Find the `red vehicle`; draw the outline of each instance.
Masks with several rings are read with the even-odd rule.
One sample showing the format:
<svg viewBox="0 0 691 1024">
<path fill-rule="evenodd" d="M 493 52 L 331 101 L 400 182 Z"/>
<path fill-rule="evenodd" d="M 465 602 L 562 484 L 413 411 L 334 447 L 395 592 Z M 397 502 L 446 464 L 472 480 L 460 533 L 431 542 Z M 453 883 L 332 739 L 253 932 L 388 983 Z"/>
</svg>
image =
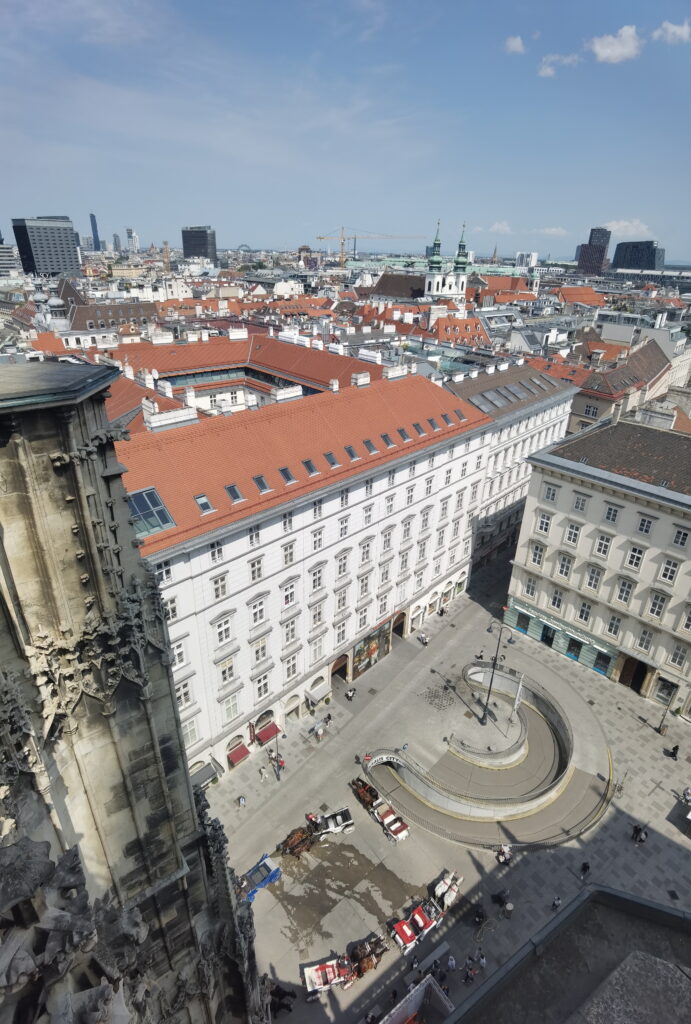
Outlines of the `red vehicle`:
<svg viewBox="0 0 691 1024">
<path fill-rule="evenodd" d="M 431 931 L 439 924 L 444 915 L 442 909 L 432 897 L 421 902 L 412 912 L 408 918 L 395 922 L 392 927 L 391 934 L 404 956 L 409 954 L 416 945 Z"/>
<path fill-rule="evenodd" d="M 346 956 L 336 956 L 310 967 L 303 968 L 305 986 L 307 990 L 306 1001 L 310 1002 L 318 1000 L 321 991 L 326 991 L 335 986 L 340 985 L 345 989 L 349 988 L 357 978 L 354 967 L 350 958 Z"/>
</svg>

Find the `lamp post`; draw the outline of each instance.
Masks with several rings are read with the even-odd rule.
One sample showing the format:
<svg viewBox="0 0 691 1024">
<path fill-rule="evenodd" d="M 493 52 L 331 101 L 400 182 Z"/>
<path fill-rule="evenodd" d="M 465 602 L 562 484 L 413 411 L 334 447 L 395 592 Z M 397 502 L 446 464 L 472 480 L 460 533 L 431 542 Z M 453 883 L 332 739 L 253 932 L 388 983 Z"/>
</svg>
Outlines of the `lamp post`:
<svg viewBox="0 0 691 1024">
<path fill-rule="evenodd" d="M 496 666 L 499 659 L 499 652 L 503 631 L 506 630 L 510 633 L 508 643 L 514 643 L 512 633 L 509 627 L 504 625 L 500 625 L 495 655 L 491 658 L 492 668 L 487 696 L 480 722 L 483 726 L 487 724 L 489 704 L 491 697 Z M 486 632 L 493 633 L 493 623 L 491 622 Z"/>
</svg>

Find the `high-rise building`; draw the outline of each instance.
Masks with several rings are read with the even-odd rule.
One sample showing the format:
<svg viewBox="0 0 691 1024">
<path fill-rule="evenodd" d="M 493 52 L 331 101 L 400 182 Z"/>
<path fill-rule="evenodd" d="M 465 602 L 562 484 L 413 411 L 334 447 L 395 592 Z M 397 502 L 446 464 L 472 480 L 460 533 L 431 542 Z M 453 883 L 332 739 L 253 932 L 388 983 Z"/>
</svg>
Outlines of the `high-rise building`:
<svg viewBox="0 0 691 1024">
<path fill-rule="evenodd" d="M 7 277 L 13 275 L 20 270 L 20 266 L 15 247 L 11 245 L 5 245 L 0 242 L 0 277 Z"/>
<path fill-rule="evenodd" d="M 608 248 L 611 236 L 611 232 L 606 227 L 595 227 L 590 229 L 589 242 L 579 246 L 577 252 L 578 269 L 581 273 L 595 275 L 601 274 L 606 266 Z"/>
<path fill-rule="evenodd" d="M 121 240 L 119 234 L 115 233 L 113 235 L 113 247 L 114 251 L 118 253 L 121 252 L 122 247 L 121 244 Z"/>
<path fill-rule="evenodd" d="M 515 258 L 515 265 L 516 269 L 528 269 L 537 265 L 538 261 L 538 252 L 517 252 Z"/>
<path fill-rule="evenodd" d="M 132 227 L 126 227 L 127 244 L 127 248 L 129 252 L 135 253 L 139 251 L 139 237 Z"/>
<path fill-rule="evenodd" d="M 657 242 L 650 240 L 644 241 L 622 242 L 617 245 L 612 264 L 613 269 L 663 270 L 665 261 L 665 250 Z"/>
<path fill-rule="evenodd" d="M 101 251 L 101 245 L 95 213 L 90 213 L 90 220 L 92 232 L 93 246 L 93 250 L 97 252 Z"/>
<path fill-rule="evenodd" d="M 182 234 L 183 254 L 184 258 L 203 257 L 217 265 L 216 233 L 209 225 L 204 226 L 195 226 L 183 227 Z"/>
<path fill-rule="evenodd" d="M 42 216 L 34 218 L 19 218 L 12 221 L 13 229 L 23 269 L 27 274 L 47 274 L 54 275 L 79 271 L 80 263 L 74 229 L 70 218 L 66 216 Z"/>
<path fill-rule="evenodd" d="M 93 239 L 91 235 L 82 236 L 81 243 L 81 248 L 86 251 L 91 252 L 94 250 L 94 244 Z"/>
</svg>

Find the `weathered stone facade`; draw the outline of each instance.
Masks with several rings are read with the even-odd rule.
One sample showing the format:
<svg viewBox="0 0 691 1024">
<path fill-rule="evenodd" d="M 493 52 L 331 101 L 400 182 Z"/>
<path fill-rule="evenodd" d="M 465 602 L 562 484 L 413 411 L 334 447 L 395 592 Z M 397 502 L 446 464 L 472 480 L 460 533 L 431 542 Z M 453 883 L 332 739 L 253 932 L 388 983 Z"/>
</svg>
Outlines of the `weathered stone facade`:
<svg viewBox="0 0 691 1024">
<path fill-rule="evenodd" d="M 166 632 L 156 585 L 139 557 L 113 445 L 116 435 L 104 416 L 104 393 L 118 371 L 81 365 L 42 363 L 4 369 L 0 389 L 0 980 L 0 1023 L 51 1022 L 261 1022 L 268 1019 L 265 994 L 255 972 L 251 909 L 237 904 L 221 825 L 209 819 L 203 796 L 197 812 L 188 774 L 169 669 Z"/>
</svg>

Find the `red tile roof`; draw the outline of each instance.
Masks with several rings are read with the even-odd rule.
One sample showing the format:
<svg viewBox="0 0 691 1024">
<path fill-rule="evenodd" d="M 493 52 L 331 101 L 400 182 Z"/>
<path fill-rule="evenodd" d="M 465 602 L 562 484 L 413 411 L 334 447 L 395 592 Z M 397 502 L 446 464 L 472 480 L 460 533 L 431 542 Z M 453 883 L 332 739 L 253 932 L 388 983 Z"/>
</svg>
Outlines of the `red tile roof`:
<svg viewBox="0 0 691 1024">
<path fill-rule="evenodd" d="M 594 291 L 592 287 L 587 286 L 561 287 L 553 290 L 552 293 L 557 295 L 560 300 L 568 304 L 579 304 L 597 307 L 604 307 L 606 303 L 604 296 Z"/>
<path fill-rule="evenodd" d="M 61 339 L 52 332 L 48 331 L 46 332 L 38 332 L 36 339 L 31 341 L 31 346 L 34 350 L 46 353 L 65 355 L 67 350 Z"/>
<path fill-rule="evenodd" d="M 481 410 L 415 375 L 396 380 L 376 382 L 365 388 L 350 388 L 337 394 L 326 393 L 296 402 L 269 405 L 227 417 L 217 417 L 175 430 L 139 435 L 116 445 L 119 460 L 129 469 L 122 479 L 129 493 L 154 486 L 176 525 L 144 539 L 143 554 L 149 555 L 264 511 L 268 511 L 295 497 L 310 495 L 334 483 L 346 485 L 355 476 L 428 448 L 432 444 L 461 437 L 469 430 L 492 422 Z M 202 515 L 193 497 L 205 493 L 216 511 Z M 224 487 L 235 483 L 245 500 L 233 504 Z M 252 477 L 262 474 L 271 490 L 261 495 Z M 331 450 L 341 465 L 330 470 L 323 453 Z M 311 458 L 320 473 L 310 477 L 302 462 Z M 278 471 L 287 466 L 297 481 L 288 485 Z M 353 463 L 343 448 L 352 444 L 360 458 Z M 363 441 L 369 437 L 377 448 L 377 454 L 367 454 Z M 403 442 L 397 428 L 405 428 L 412 440 Z M 420 438 L 412 422 L 419 422 L 427 433 Z M 395 446 L 388 448 L 380 435 L 388 433 Z M 435 431 L 427 419 L 434 418 L 440 429 Z M 443 414 L 450 416 L 452 427 L 444 423 Z"/>
<path fill-rule="evenodd" d="M 170 398 L 159 392 L 144 386 L 122 375 L 109 387 L 105 405 L 106 414 L 109 420 L 113 422 L 134 413 L 136 415 L 124 424 L 130 432 L 146 429 L 141 414 L 141 403 L 143 398 L 148 398 L 156 402 L 161 413 L 182 408 L 182 404 L 179 400 Z"/>
</svg>

